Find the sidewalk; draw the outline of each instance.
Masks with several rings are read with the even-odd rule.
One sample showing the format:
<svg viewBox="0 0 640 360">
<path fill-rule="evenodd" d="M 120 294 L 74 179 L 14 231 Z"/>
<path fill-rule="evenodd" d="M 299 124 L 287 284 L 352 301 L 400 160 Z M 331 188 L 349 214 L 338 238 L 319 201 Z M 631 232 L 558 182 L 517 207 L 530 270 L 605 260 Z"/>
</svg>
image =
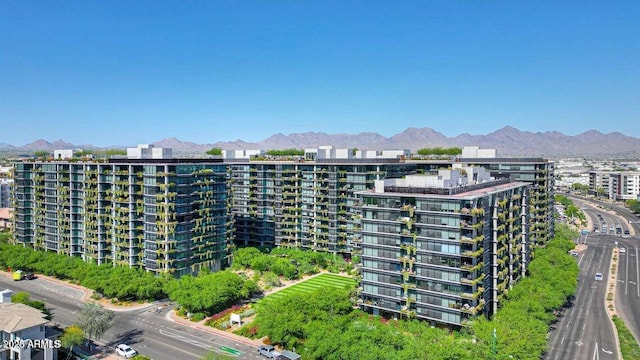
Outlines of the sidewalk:
<svg viewBox="0 0 640 360">
<path fill-rule="evenodd" d="M 84 294 L 82 298 L 83 302 L 89 302 L 98 303 L 107 309 L 115 311 L 125 311 L 143 309 L 151 306 L 154 304 L 146 302 L 141 304 L 137 303 L 134 305 L 121 305 L 111 304 L 108 300 L 98 301 L 91 298 L 94 292 L 94 290 L 85 287 L 77 284 L 74 284 L 68 281 L 45 275 L 37 274 L 38 277 L 53 282 L 76 289 L 77 290 L 84 291 Z"/>
</svg>

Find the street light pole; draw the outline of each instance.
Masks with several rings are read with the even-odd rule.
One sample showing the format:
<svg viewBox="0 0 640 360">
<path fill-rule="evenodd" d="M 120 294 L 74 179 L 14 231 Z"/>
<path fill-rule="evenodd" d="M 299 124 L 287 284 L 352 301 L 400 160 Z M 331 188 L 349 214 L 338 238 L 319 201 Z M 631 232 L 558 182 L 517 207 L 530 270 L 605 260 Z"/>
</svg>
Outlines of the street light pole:
<svg viewBox="0 0 640 360">
<path fill-rule="evenodd" d="M 497 359 L 497 350 L 496 346 L 497 340 L 497 335 L 496 328 L 494 328 L 492 334 L 492 344 L 491 348 L 492 354 L 492 358 L 495 360 Z"/>
</svg>

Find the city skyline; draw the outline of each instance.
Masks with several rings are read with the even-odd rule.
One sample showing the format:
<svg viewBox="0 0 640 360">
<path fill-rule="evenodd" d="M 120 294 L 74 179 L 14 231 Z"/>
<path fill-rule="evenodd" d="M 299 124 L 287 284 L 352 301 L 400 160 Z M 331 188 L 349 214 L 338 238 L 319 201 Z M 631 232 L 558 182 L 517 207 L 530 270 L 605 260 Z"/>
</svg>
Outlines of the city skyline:
<svg viewBox="0 0 640 360">
<path fill-rule="evenodd" d="M 6 55 L 0 58 L 0 116 L 5 136 L 0 141 L 22 146 L 39 138 L 100 146 L 151 142 L 170 137 L 201 144 L 240 139 L 253 143 L 278 133 L 289 134 L 315 131 L 329 134 L 375 132 L 388 137 L 410 127 L 430 127 L 450 137 L 466 133 L 474 135 L 496 131 L 508 125 L 529 132 L 558 131 L 571 136 L 593 129 L 606 134 L 617 131 L 640 138 L 640 128 L 636 124 L 639 49 L 632 46 L 640 31 L 638 3 L 622 1 L 614 5 L 583 1 L 579 6 L 564 3 L 534 4 L 428 4 L 413 2 L 391 5 L 381 2 L 311 2 L 274 5 L 263 3 L 129 3 L 115 2 L 17 3 L 0 3 L 1 44 Z"/>
</svg>

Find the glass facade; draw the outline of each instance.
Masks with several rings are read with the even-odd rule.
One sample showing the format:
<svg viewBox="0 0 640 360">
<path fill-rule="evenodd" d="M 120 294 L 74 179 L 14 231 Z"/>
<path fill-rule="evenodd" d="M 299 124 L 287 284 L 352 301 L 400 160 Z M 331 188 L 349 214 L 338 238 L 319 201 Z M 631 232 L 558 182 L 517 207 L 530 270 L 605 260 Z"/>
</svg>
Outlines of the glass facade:
<svg viewBox="0 0 640 360">
<path fill-rule="evenodd" d="M 450 196 L 392 192 L 362 192 L 362 253 L 361 308 L 369 313 L 391 317 L 414 317 L 437 323 L 459 326 L 468 318 L 480 314 L 491 316 L 497 309 L 497 304 L 507 289 L 524 275 L 529 255 L 528 230 L 531 220 L 528 210 L 529 183 L 516 182 L 493 186 L 489 183 L 483 191 L 465 192 Z"/>
<path fill-rule="evenodd" d="M 88 162 L 25 162 L 15 164 L 15 227 L 16 241 L 40 249 L 79 257 L 97 264 L 111 263 L 115 266 L 139 267 L 154 272 L 168 272 L 177 276 L 205 269 L 218 270 L 226 265 L 231 230 L 227 219 L 226 166 L 221 163 L 185 160 L 181 162 L 158 160 L 131 161 L 118 159 L 108 163 Z"/>
</svg>

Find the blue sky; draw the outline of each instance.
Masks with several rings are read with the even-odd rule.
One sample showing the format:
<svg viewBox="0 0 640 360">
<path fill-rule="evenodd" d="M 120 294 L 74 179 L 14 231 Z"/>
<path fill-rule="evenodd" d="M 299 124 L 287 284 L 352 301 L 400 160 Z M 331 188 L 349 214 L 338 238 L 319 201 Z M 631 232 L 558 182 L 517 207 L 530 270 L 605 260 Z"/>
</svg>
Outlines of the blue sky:
<svg viewBox="0 0 640 360">
<path fill-rule="evenodd" d="M 0 143 L 22 145 L 40 138 L 104 146 L 153 142 L 168 137 L 200 143 L 237 140 L 258 141 L 276 133 L 314 132 L 339 133 L 377 132 L 389 137 L 411 127 L 429 127 L 446 135 L 485 134 L 509 125 L 524 131 L 559 131 L 571 136 L 593 129 L 606 133 L 617 131 L 640 138 L 640 1 L 174 1 L 109 1 L 0 1 Z"/>
</svg>

